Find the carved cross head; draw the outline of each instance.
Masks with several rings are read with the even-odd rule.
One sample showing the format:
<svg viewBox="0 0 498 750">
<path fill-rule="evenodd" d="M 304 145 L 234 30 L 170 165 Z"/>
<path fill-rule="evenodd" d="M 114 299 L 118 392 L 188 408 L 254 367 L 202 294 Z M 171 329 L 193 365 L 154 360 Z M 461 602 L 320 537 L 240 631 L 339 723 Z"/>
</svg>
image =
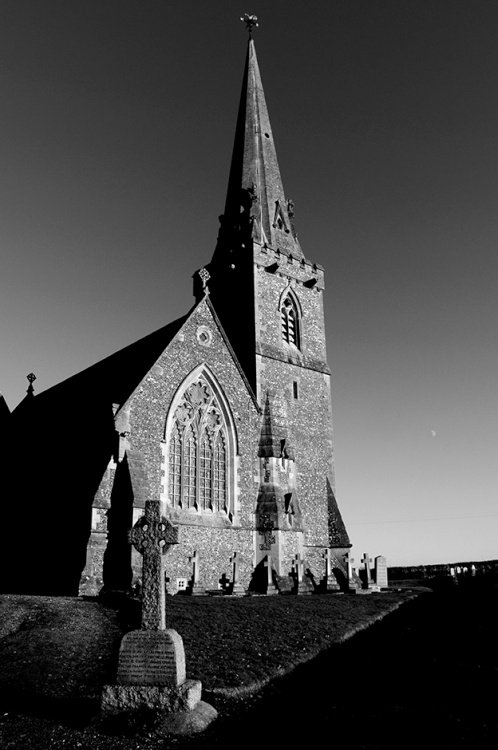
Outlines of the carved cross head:
<svg viewBox="0 0 498 750">
<path fill-rule="evenodd" d="M 146 501 L 144 515 L 138 519 L 136 523 L 129 533 L 129 537 L 130 541 L 140 554 L 144 555 L 150 553 L 156 552 L 160 554 L 164 554 L 170 545 L 179 543 L 178 534 L 178 528 L 174 526 L 164 517 L 160 515 L 160 507 L 158 501 Z"/>
</svg>

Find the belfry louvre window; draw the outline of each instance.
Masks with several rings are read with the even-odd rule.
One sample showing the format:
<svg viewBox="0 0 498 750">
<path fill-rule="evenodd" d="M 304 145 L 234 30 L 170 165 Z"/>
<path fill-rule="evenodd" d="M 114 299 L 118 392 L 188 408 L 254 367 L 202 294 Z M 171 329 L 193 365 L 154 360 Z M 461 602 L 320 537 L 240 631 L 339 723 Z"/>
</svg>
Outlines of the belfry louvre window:
<svg viewBox="0 0 498 750">
<path fill-rule="evenodd" d="M 300 348 L 300 342 L 299 319 L 298 312 L 295 304 L 291 297 L 287 296 L 284 300 L 281 307 L 281 314 L 282 336 L 285 343 L 292 344 L 298 348 Z"/>
<path fill-rule="evenodd" d="M 228 481 L 227 430 L 220 406 L 212 389 L 205 379 L 201 377 L 187 388 L 175 410 L 169 438 L 168 473 L 168 498 L 171 505 L 178 508 L 212 512 L 229 512 Z"/>
</svg>

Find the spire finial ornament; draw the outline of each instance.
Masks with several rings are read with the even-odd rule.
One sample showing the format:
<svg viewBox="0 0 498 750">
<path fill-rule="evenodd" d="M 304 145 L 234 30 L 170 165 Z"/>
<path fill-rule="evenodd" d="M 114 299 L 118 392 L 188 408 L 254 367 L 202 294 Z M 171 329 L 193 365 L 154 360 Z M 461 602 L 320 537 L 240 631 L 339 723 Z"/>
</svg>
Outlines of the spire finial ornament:
<svg viewBox="0 0 498 750">
<path fill-rule="evenodd" d="M 26 376 L 29 382 L 29 385 L 27 391 L 28 395 L 32 396 L 34 393 L 33 383 L 36 379 L 36 375 L 33 373 L 31 373 Z"/>
<path fill-rule="evenodd" d="M 245 13 L 243 17 L 240 18 L 241 21 L 244 22 L 247 28 L 250 40 L 252 37 L 252 33 L 254 28 L 258 27 L 258 20 L 256 15 L 252 14 Z"/>
<path fill-rule="evenodd" d="M 205 295 L 209 294 L 209 290 L 207 286 L 207 283 L 211 277 L 208 271 L 205 267 L 202 267 L 198 272 L 198 274 L 202 282 L 203 288 L 203 292 Z"/>
</svg>

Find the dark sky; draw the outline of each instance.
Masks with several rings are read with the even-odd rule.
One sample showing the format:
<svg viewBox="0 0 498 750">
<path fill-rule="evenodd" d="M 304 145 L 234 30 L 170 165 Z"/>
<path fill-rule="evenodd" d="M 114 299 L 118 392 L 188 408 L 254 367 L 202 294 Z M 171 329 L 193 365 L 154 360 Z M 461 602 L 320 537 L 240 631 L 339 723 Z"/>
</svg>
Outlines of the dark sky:
<svg viewBox="0 0 498 750">
<path fill-rule="evenodd" d="M 358 557 L 364 552 L 387 555 L 390 564 L 498 557 L 496 456 L 498 444 L 497 355 L 498 119 L 498 3 L 493 0 L 314 0 L 310 3 L 275 0 L 239 5 L 230 0 L 183 2 L 150 0 L 2 0 L 0 7 L 0 252 L 0 386 L 11 408 L 25 395 L 27 372 L 35 371 L 38 392 L 183 314 L 191 305 L 191 273 L 210 260 L 223 208 L 247 38 L 239 17 L 248 11 L 259 15 L 256 45 L 286 193 L 296 204 L 296 224 L 305 256 L 325 266 L 328 355 L 332 369 L 338 499 Z M 92 439 L 77 425 L 74 440 Z"/>
</svg>

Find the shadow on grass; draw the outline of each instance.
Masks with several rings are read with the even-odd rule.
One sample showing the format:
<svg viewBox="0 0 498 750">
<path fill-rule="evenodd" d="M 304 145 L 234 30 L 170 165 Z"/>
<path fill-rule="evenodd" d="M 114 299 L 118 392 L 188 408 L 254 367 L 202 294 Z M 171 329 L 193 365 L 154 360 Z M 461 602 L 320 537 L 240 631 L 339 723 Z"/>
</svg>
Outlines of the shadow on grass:
<svg viewBox="0 0 498 750">
<path fill-rule="evenodd" d="M 331 746 L 346 741 L 351 749 L 375 749 L 437 747 L 443 749 L 494 750 L 498 745 L 498 723 L 495 706 L 495 683 L 498 670 L 498 653 L 494 626 L 498 609 L 496 591 L 481 592 L 460 590 L 420 597 L 342 645 L 333 646 L 313 660 L 264 688 L 259 695 L 236 708 L 227 706 L 223 717 L 200 738 L 191 738 L 188 747 L 232 748 L 234 737 L 243 737 L 247 746 L 264 739 L 265 744 L 279 746 Z"/>
</svg>

